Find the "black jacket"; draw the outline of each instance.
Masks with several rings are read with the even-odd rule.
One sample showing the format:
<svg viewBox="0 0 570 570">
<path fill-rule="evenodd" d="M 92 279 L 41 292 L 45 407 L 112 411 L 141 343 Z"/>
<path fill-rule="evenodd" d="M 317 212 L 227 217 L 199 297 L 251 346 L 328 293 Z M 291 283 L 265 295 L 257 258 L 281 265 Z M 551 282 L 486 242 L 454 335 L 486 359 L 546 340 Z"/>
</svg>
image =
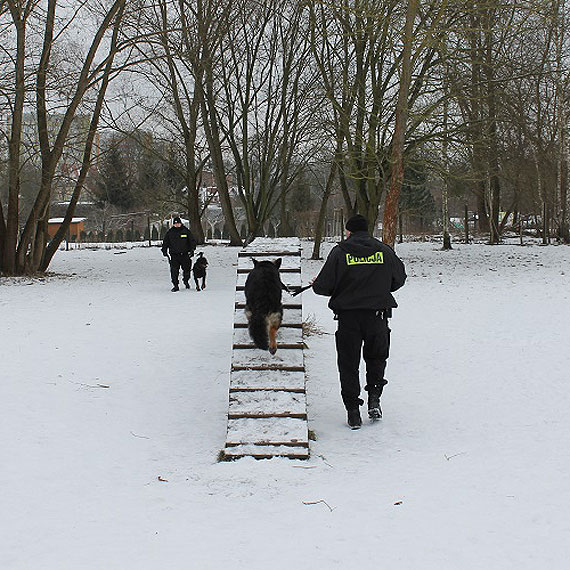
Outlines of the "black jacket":
<svg viewBox="0 0 570 570">
<path fill-rule="evenodd" d="M 352 233 L 350 237 L 333 248 L 313 285 L 314 292 L 320 295 L 330 296 L 329 307 L 336 313 L 348 310 L 364 309 L 377 310 L 396 308 L 397 304 L 391 293 L 403 286 L 406 279 L 405 267 L 392 248 L 369 235 L 366 231 Z"/>
<path fill-rule="evenodd" d="M 196 241 L 189 229 L 182 225 L 180 228 L 172 227 L 166 232 L 161 249 L 165 256 L 169 250 L 171 255 L 189 254 L 193 256 L 196 246 Z"/>
</svg>

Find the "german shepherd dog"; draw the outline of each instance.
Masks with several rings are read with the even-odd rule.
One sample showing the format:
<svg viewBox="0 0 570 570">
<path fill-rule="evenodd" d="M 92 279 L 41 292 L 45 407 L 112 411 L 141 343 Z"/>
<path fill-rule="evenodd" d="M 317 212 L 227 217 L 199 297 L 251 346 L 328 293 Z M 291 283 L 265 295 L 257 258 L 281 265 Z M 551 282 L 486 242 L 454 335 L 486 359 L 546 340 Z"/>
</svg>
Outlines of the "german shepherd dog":
<svg viewBox="0 0 570 570">
<path fill-rule="evenodd" d="M 198 257 L 194 263 L 192 271 L 197 291 L 202 290 L 206 288 L 206 269 L 208 265 L 207 259 L 203 256 L 203 252 L 198 253 Z M 202 285 L 200 288 L 199 279 L 203 280 L 202 281 Z"/>
<path fill-rule="evenodd" d="M 277 350 L 276 339 L 276 333 L 281 324 L 283 315 L 282 292 L 284 286 L 280 278 L 279 271 L 282 259 L 274 261 L 258 261 L 252 258 L 254 266 L 248 275 L 245 285 L 245 296 L 246 300 L 245 313 L 248 320 L 249 333 L 256 347 L 263 350 L 269 350 L 270 354 L 275 354 Z"/>
</svg>

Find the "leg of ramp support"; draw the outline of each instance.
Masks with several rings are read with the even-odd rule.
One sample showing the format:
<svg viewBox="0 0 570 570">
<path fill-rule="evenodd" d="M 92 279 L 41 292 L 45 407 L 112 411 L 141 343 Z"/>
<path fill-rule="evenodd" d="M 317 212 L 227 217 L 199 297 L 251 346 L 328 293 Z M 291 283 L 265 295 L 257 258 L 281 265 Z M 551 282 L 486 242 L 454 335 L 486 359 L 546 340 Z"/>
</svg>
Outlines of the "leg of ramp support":
<svg viewBox="0 0 570 570">
<path fill-rule="evenodd" d="M 238 254 L 238 265 L 232 358 L 229 395 L 228 429 L 224 455 L 226 459 L 245 457 L 263 458 L 282 457 L 308 459 L 309 453 L 305 382 L 305 374 L 302 331 L 302 310 L 301 295 L 294 297 L 283 291 L 283 321 L 277 335 L 277 353 L 272 356 L 269 352 L 255 348 L 249 336 L 244 308 L 245 304 L 244 286 L 247 275 L 253 266 L 252 258 L 263 260 L 283 259 L 280 271 L 282 283 L 291 287 L 301 287 L 301 249 L 300 240 L 296 238 L 257 238 Z"/>
</svg>

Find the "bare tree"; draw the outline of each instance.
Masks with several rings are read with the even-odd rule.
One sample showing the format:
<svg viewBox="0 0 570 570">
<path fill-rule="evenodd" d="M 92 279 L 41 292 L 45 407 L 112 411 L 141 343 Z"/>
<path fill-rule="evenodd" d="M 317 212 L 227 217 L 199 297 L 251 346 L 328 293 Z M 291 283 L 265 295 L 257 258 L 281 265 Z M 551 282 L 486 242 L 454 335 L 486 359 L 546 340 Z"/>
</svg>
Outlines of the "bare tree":
<svg viewBox="0 0 570 570">
<path fill-rule="evenodd" d="M 565 0 L 554 0 L 553 5 L 553 15 L 555 54 L 554 68 L 556 101 L 556 120 L 558 145 L 557 162 L 557 208 L 555 214 L 558 238 L 564 243 L 570 243 L 570 214 L 568 184 L 568 165 L 570 149 L 570 138 L 568 134 L 568 123 L 570 119 L 570 99 L 568 92 L 570 85 L 570 74 L 568 70 L 568 65 L 570 58 L 570 40 L 568 26 L 567 4 Z"/>
<path fill-rule="evenodd" d="M 527 203 L 537 200 L 540 205 L 544 237 L 548 234 L 548 221 L 553 215 L 557 203 L 552 173 L 565 171 L 561 162 L 552 161 L 552 157 L 560 157 L 558 140 L 564 137 L 558 126 L 565 123 L 559 113 L 561 107 L 557 104 L 563 102 L 564 78 L 555 71 L 565 69 L 564 58 L 568 58 L 568 48 L 558 42 L 563 19 L 558 17 L 559 4 L 557 0 L 537 0 L 514 5 L 507 2 L 476 2 L 463 5 L 462 15 L 450 41 L 449 86 L 461 111 L 471 166 L 471 178 L 478 205 L 479 230 L 489 232 L 489 243 L 498 243 L 510 215 L 520 213 L 525 193 L 534 195 Z M 534 165 L 532 179 L 528 179 L 528 164 Z M 558 176 L 559 196 L 565 178 Z"/>
<path fill-rule="evenodd" d="M 227 15 L 233 19 L 226 21 L 227 34 L 220 46 L 219 64 L 209 90 L 216 95 L 208 100 L 208 114 L 215 113 L 223 137 L 219 142 L 227 144 L 226 174 L 234 177 L 240 200 L 245 212 L 248 240 L 262 232 L 266 222 L 280 203 L 303 166 L 310 144 L 312 108 L 311 76 L 308 71 L 309 44 L 303 25 L 302 6 L 289 0 L 274 0 L 262 4 L 248 0 L 233 4 L 237 11 Z"/>
<path fill-rule="evenodd" d="M 0 235 L 5 235 L 0 267 L 7 274 L 31 273 L 46 269 L 57 246 L 55 241 L 47 250 L 47 221 L 54 180 L 75 118 L 80 110 L 84 113 L 88 110 L 86 96 L 93 92 L 97 93 L 95 105 L 90 109 L 91 121 L 83 155 L 82 174 L 74 194 L 78 197 L 88 169 L 92 145 L 105 92 L 113 70 L 112 63 L 117 51 L 118 33 L 125 7 L 125 0 L 115 0 L 98 17 L 92 40 L 78 66 L 69 65 L 62 75 L 63 62 L 55 66 L 54 56 L 64 39 L 70 23 L 78 16 L 80 8 L 68 17 L 57 14 L 57 0 L 48 0 L 45 11 L 39 2 L 8 0 L 11 24 L 15 28 L 16 44 L 13 49 L 15 73 L 13 102 L 15 113 L 12 119 L 9 158 L 9 204 L 6 221 L 2 216 Z M 19 209 L 17 196 L 21 171 L 21 146 L 25 97 L 31 86 L 26 84 L 26 77 L 32 74 L 35 79 L 34 96 L 30 103 L 35 109 L 37 124 L 37 142 L 42 170 L 41 182 L 31 210 L 19 236 Z M 37 51 L 26 44 L 26 33 L 32 24 L 42 29 L 42 44 Z M 69 224 L 77 198 L 71 200 L 65 220 Z"/>
<path fill-rule="evenodd" d="M 178 170 L 185 182 L 186 207 L 191 226 L 199 243 L 204 243 L 204 234 L 201 222 L 201 208 L 199 192 L 201 174 L 208 159 L 205 149 L 205 140 L 201 140 L 199 124 L 201 102 L 199 96 L 200 91 L 195 87 L 196 81 L 201 81 L 201 75 L 195 75 L 198 68 L 196 63 L 200 58 L 200 44 L 196 38 L 195 4 L 178 0 L 159 0 L 131 21 L 132 34 L 139 34 L 145 38 L 137 46 L 142 63 L 132 70 L 134 74 L 142 75 L 157 96 L 158 102 L 146 104 L 144 122 L 152 124 L 157 137 L 169 138 L 169 144 L 164 147 L 180 146 L 182 159 L 181 163 L 166 156 L 159 157 L 169 162 L 172 168 Z"/>
<path fill-rule="evenodd" d="M 348 215 L 357 211 L 363 213 L 375 225 L 382 198 L 393 177 L 394 190 L 388 202 L 390 218 L 385 220 L 390 226 L 393 215 L 397 215 L 398 201 L 395 190 L 398 185 L 397 175 L 403 167 L 404 158 L 422 139 L 431 136 L 423 126 L 437 106 L 438 96 L 431 85 L 430 74 L 437 62 L 439 36 L 445 28 L 446 2 L 432 1 L 419 10 L 414 2 L 407 11 L 406 4 L 394 0 L 355 0 L 341 5 L 309 2 L 308 6 L 311 25 L 311 40 L 313 55 L 320 77 L 323 90 L 337 117 L 336 144 L 341 143 L 342 151 L 337 155 L 339 180 Z M 404 56 L 409 57 L 409 69 L 402 75 Z M 415 113 L 410 121 L 403 121 L 409 113 L 414 108 Z M 433 94 L 426 97 L 427 85 Z M 404 49 L 406 36 L 411 43 Z"/>
</svg>

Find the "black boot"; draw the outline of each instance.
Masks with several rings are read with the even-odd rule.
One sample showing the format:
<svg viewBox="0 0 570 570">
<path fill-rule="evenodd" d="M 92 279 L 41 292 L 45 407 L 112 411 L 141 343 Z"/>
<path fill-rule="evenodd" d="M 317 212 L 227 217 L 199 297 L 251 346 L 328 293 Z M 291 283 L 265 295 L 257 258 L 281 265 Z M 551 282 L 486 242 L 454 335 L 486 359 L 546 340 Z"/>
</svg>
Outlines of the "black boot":
<svg viewBox="0 0 570 570">
<path fill-rule="evenodd" d="M 382 411 L 380 405 L 380 397 L 382 392 L 383 386 L 375 386 L 366 388 L 368 392 L 368 415 L 371 421 L 376 421 L 382 419 Z"/>
<path fill-rule="evenodd" d="M 171 292 L 175 292 L 179 291 L 179 287 L 176 283 L 176 286 L 175 284 L 171 290 Z"/>
<path fill-rule="evenodd" d="M 185 288 L 188 289 L 190 288 L 189 282 L 185 280 L 184 283 Z"/>
<path fill-rule="evenodd" d="M 350 428 L 354 430 L 361 428 L 362 422 L 359 409 L 357 408 L 347 409 L 347 422 Z"/>
</svg>

